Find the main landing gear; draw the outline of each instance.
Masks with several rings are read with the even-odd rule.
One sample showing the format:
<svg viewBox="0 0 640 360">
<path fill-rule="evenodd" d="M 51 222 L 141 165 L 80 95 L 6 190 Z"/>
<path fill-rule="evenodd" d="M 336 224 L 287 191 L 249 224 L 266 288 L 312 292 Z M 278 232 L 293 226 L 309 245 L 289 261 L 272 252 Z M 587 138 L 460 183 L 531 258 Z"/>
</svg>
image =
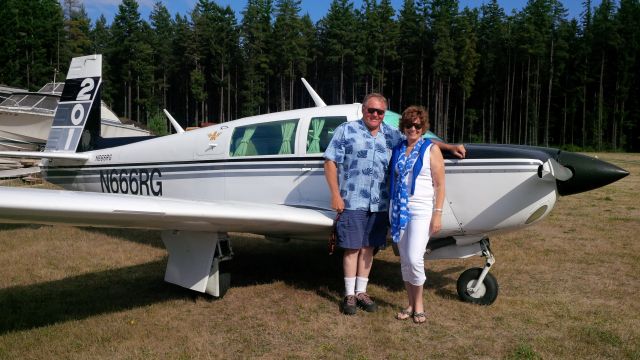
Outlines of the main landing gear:
<svg viewBox="0 0 640 360">
<path fill-rule="evenodd" d="M 489 273 L 491 266 L 495 263 L 495 259 L 491 251 L 488 239 L 484 239 L 479 242 L 482 250 L 482 256 L 487 258 L 484 268 L 472 268 L 463 272 L 458 279 L 457 284 L 457 291 L 459 296 L 462 301 L 483 305 L 490 305 L 495 301 L 498 295 L 498 284 L 496 279 L 493 275 Z"/>
<path fill-rule="evenodd" d="M 220 271 L 220 263 L 233 258 L 233 250 L 227 233 L 188 231 L 162 231 L 161 236 L 169 254 L 165 276 L 165 281 L 196 291 L 208 294 L 214 297 L 222 297 L 230 286 L 230 275 Z"/>
</svg>

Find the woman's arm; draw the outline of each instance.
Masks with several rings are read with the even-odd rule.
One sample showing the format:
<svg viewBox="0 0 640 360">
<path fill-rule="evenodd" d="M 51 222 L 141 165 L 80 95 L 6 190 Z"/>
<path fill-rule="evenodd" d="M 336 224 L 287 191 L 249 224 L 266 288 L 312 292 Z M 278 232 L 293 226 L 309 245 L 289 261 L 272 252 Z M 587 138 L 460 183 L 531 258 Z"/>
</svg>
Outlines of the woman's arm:
<svg viewBox="0 0 640 360">
<path fill-rule="evenodd" d="M 442 221 L 442 212 L 445 195 L 445 179 L 444 162 L 441 150 L 436 146 L 432 146 L 430 152 L 430 165 L 435 197 L 434 209 L 431 220 L 429 232 L 430 235 L 439 232 L 442 226 L 441 219 Z"/>
</svg>

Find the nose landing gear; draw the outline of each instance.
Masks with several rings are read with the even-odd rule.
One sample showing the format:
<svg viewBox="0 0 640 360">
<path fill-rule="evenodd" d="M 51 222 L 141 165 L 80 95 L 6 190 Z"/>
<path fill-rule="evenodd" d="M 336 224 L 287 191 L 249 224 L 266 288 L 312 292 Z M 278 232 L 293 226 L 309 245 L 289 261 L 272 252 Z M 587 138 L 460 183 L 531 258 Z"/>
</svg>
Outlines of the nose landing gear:
<svg viewBox="0 0 640 360">
<path fill-rule="evenodd" d="M 458 279 L 457 284 L 457 291 L 460 298 L 463 301 L 481 305 L 490 305 L 495 301 L 498 295 L 498 284 L 496 279 L 493 275 L 489 273 L 491 266 L 495 263 L 495 259 L 490 249 L 489 243 L 488 239 L 483 239 L 480 243 L 482 250 L 482 256 L 487 258 L 486 265 L 482 268 L 472 268 L 463 272 Z"/>
</svg>

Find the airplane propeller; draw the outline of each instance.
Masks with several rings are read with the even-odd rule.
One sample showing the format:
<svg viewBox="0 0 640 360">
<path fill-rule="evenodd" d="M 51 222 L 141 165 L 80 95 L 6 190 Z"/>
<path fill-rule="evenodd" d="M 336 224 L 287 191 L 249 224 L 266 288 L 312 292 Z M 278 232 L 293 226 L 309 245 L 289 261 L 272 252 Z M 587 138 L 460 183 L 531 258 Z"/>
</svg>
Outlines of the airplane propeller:
<svg viewBox="0 0 640 360">
<path fill-rule="evenodd" d="M 557 161 L 564 167 L 569 169 L 574 175 L 568 179 L 563 181 L 559 177 L 557 183 L 558 189 L 558 193 L 563 196 L 575 194 L 595 189 L 612 183 L 629 175 L 629 172 L 617 166 L 590 156 L 570 152 L 560 151 L 557 155 Z"/>
</svg>

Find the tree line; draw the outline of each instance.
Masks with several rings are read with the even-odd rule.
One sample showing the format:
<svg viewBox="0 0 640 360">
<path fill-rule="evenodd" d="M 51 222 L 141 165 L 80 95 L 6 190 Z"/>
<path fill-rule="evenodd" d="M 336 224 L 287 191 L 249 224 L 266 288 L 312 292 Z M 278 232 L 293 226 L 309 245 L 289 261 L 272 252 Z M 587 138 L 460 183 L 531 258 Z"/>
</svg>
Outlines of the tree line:
<svg viewBox="0 0 640 360">
<path fill-rule="evenodd" d="M 422 104 L 429 109 L 432 130 L 448 141 L 504 143 L 563 147 L 568 149 L 639 151 L 640 145 L 638 122 L 640 116 L 639 79 L 640 0 L 603 1 L 596 7 L 586 0 L 579 18 L 570 19 L 559 0 L 529 0 L 523 9 L 507 15 L 495 0 L 480 7 L 459 9 L 458 0 L 405 0 L 400 9 L 394 9 L 389 0 L 364 0 L 358 9 L 350 0 L 333 0 L 327 13 L 316 23 L 301 13 L 301 0 L 248 0 L 239 20 L 234 11 L 211 0 L 198 0 L 189 14 L 172 16 L 161 2 L 156 3 L 148 19 L 142 19 L 136 0 L 122 0 L 111 24 L 102 16 L 93 23 L 79 0 L 0 0 L 0 44 L 0 84 L 36 89 L 56 76 L 62 80 L 72 57 L 95 53 L 103 54 L 104 100 L 119 114 L 163 132 L 167 130 L 160 111 L 166 107 L 184 126 L 196 126 L 206 122 L 222 122 L 246 116 L 314 105 L 299 79 L 304 76 L 328 104 L 359 102 L 366 93 L 377 91 L 388 97 L 391 111 L 401 112 L 407 105 Z"/>
</svg>

